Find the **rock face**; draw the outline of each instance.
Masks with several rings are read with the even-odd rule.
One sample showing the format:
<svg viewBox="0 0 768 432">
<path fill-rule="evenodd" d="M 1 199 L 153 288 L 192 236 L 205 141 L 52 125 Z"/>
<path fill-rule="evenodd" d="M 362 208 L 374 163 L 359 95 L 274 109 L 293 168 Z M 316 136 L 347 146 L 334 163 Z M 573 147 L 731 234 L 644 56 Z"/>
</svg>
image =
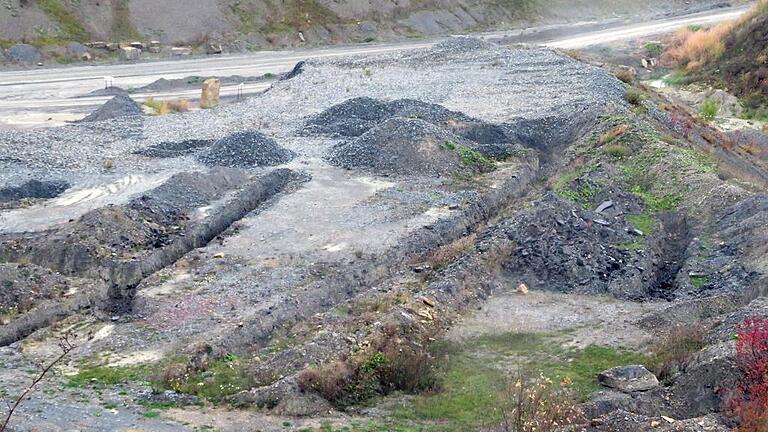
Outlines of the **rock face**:
<svg viewBox="0 0 768 432">
<path fill-rule="evenodd" d="M 25 44 L 16 44 L 7 51 L 8 60 L 12 62 L 31 64 L 40 62 L 43 58 L 42 55 L 38 49 L 31 45 Z"/>
<path fill-rule="evenodd" d="M 81 120 L 81 122 L 90 122 L 106 120 L 120 117 L 131 116 L 139 116 L 143 115 L 143 112 L 138 104 L 126 95 L 118 95 L 114 97 L 88 116 Z"/>
<path fill-rule="evenodd" d="M 122 47 L 120 50 L 120 61 L 135 61 L 139 59 L 141 54 L 141 50 L 133 47 Z"/>
<path fill-rule="evenodd" d="M 643 391 L 647 391 L 659 386 L 659 382 L 655 375 L 640 365 L 628 365 L 626 366 L 621 366 L 610 369 L 603 372 L 598 375 L 598 380 L 602 385 L 628 393 Z"/>
<path fill-rule="evenodd" d="M 204 109 L 212 108 L 218 106 L 219 102 L 220 89 L 221 85 L 221 81 L 215 78 L 211 78 L 204 81 L 202 87 L 202 92 L 200 102 L 200 107 Z"/>
</svg>

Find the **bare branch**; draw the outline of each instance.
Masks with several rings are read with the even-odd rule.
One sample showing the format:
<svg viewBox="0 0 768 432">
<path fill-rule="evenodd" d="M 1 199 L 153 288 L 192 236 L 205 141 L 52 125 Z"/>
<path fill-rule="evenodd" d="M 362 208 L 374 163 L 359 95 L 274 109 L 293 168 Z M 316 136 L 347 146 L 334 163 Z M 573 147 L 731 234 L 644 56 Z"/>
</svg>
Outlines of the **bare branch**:
<svg viewBox="0 0 768 432">
<path fill-rule="evenodd" d="M 62 352 L 58 357 L 45 367 L 41 371 L 32 382 L 18 397 L 12 407 L 6 399 L 6 405 L 8 405 L 8 411 L 4 421 L 0 426 L 0 432 L 5 432 L 8 425 L 13 415 L 21 404 L 34 389 L 45 377 L 53 367 L 66 357 L 75 347 L 69 340 L 69 335 L 65 335 L 60 338 L 59 345 Z"/>
</svg>

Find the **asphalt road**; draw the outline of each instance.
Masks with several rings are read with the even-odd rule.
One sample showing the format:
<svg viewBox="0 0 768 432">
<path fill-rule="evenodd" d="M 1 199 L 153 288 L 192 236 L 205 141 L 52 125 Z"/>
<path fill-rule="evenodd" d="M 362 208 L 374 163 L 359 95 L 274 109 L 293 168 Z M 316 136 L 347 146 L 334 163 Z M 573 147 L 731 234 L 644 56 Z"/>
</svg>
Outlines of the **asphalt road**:
<svg viewBox="0 0 768 432">
<path fill-rule="evenodd" d="M 65 121 L 79 118 L 105 102 L 110 97 L 79 97 L 104 86 L 104 76 L 114 77 L 114 85 L 127 88 L 144 86 L 160 78 L 175 79 L 191 76 L 257 76 L 269 73 L 278 74 L 289 70 L 299 61 L 309 58 L 323 58 L 352 55 L 365 55 L 430 46 L 443 39 L 394 43 L 341 46 L 317 49 L 280 51 L 265 51 L 243 55 L 221 56 L 149 62 L 92 65 L 0 72 L 0 125 L 15 127 L 28 127 L 60 124 Z M 493 40 L 503 39 L 507 42 L 519 41 L 563 49 L 575 49 L 597 44 L 667 33 L 691 24 L 710 24 L 732 19 L 744 12 L 748 7 L 719 9 L 696 14 L 663 19 L 645 23 L 629 24 L 612 21 L 571 24 L 564 26 L 545 26 L 521 30 L 481 33 L 472 36 Z M 199 94 L 198 89 L 156 93 L 139 93 L 131 95 L 140 102 L 150 96 L 162 99 L 184 97 L 193 98 Z M 244 94 L 251 94 L 268 88 L 269 81 L 245 85 Z M 237 93 L 237 85 L 222 88 L 222 96 L 231 96 Z"/>
</svg>

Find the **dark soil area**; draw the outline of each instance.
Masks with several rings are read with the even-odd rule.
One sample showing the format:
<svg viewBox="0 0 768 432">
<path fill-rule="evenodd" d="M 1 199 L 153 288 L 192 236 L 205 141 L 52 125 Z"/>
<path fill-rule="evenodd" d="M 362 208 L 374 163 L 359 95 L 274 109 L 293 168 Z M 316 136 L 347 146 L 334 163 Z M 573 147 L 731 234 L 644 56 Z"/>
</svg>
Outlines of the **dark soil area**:
<svg viewBox="0 0 768 432">
<path fill-rule="evenodd" d="M 68 183 L 64 181 L 47 181 L 31 180 L 19 186 L 0 189 L 0 203 L 15 201 L 27 198 L 42 198 L 47 199 L 57 197 L 69 187 Z"/>
<path fill-rule="evenodd" d="M 185 156 L 195 153 L 197 151 L 210 146 L 216 141 L 210 140 L 191 139 L 177 142 L 164 142 L 136 152 L 137 153 L 148 157 L 161 158 L 173 158 Z"/>
</svg>

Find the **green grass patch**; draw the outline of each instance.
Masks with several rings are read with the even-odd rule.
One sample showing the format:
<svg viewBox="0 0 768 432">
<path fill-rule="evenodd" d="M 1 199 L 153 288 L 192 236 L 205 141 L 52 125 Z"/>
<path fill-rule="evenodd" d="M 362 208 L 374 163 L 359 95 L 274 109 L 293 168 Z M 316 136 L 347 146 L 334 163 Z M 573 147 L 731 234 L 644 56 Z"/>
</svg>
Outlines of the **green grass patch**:
<svg viewBox="0 0 768 432">
<path fill-rule="evenodd" d="M 699 288 L 709 283 L 710 280 L 708 276 L 694 275 L 696 276 L 690 276 L 689 278 L 690 282 L 694 287 Z"/>
<path fill-rule="evenodd" d="M 646 235 L 652 234 L 655 224 L 655 220 L 653 214 L 644 213 L 637 215 L 627 215 L 626 218 L 629 223 L 636 229 L 642 231 Z"/>
<path fill-rule="evenodd" d="M 657 42 L 649 42 L 645 44 L 644 43 L 643 47 L 649 55 L 653 57 L 660 57 L 663 51 L 663 46 L 661 43 Z"/>
<path fill-rule="evenodd" d="M 125 384 L 133 382 L 142 382 L 147 381 L 149 370 L 149 366 L 113 367 L 100 366 L 102 367 L 95 367 L 83 368 L 75 375 L 71 377 L 65 385 L 71 388 L 79 388 L 91 386 L 96 387 L 114 386 L 120 384 Z"/>
<path fill-rule="evenodd" d="M 707 98 L 703 103 L 700 109 L 699 115 L 703 120 L 708 121 L 713 121 L 718 114 L 720 109 L 720 105 L 715 101 L 713 99 Z"/>
<path fill-rule="evenodd" d="M 414 429 L 349 429 L 354 430 L 414 430 L 455 432 L 497 426 L 501 420 L 501 406 L 508 401 L 507 374 L 516 370 L 506 370 L 510 364 L 517 364 L 521 372 L 536 375 L 540 373 L 558 383 L 567 378 L 573 382 L 573 388 L 579 400 L 586 400 L 590 394 L 600 388 L 597 378 L 599 372 L 619 365 L 648 363 L 648 357 L 634 352 L 599 346 L 591 346 L 581 349 L 562 347 L 560 335 L 531 333 L 506 333 L 479 337 L 459 344 L 443 342 L 432 345 L 432 352 L 444 366 L 441 372 L 441 386 L 439 391 L 419 395 L 407 404 L 396 409 L 393 418 L 405 421 L 401 424 Z"/>
<path fill-rule="evenodd" d="M 655 212 L 662 211 L 669 211 L 676 210 L 683 198 L 678 194 L 668 194 L 661 196 L 656 195 L 651 192 L 644 190 L 640 187 L 637 186 L 632 188 L 631 192 L 642 199 L 646 205 L 650 210 Z"/>
<path fill-rule="evenodd" d="M 483 170 L 492 169 L 495 165 L 495 161 L 492 159 L 485 156 L 479 152 L 466 146 L 457 146 L 460 160 L 463 165 Z"/>
<path fill-rule="evenodd" d="M 177 392 L 194 395 L 215 402 L 221 401 L 225 397 L 251 388 L 254 383 L 245 371 L 245 363 L 236 357 L 226 357 L 211 362 L 206 370 L 190 374 L 183 379 L 168 383 L 169 387 Z"/>
<path fill-rule="evenodd" d="M 143 416 L 146 418 L 155 418 L 159 417 L 160 413 L 158 411 L 150 410 L 145 412 L 144 411 Z"/>
<path fill-rule="evenodd" d="M 675 72 L 663 78 L 663 81 L 666 85 L 674 87 L 680 87 L 688 85 L 691 83 L 691 79 L 680 72 Z"/>
<path fill-rule="evenodd" d="M 50 18 L 57 23 L 63 34 L 66 38 L 79 41 L 86 41 L 90 38 L 90 34 L 86 31 L 80 22 L 79 18 L 75 15 L 59 0 L 37 0 L 37 3 L 41 10 Z"/>
</svg>

